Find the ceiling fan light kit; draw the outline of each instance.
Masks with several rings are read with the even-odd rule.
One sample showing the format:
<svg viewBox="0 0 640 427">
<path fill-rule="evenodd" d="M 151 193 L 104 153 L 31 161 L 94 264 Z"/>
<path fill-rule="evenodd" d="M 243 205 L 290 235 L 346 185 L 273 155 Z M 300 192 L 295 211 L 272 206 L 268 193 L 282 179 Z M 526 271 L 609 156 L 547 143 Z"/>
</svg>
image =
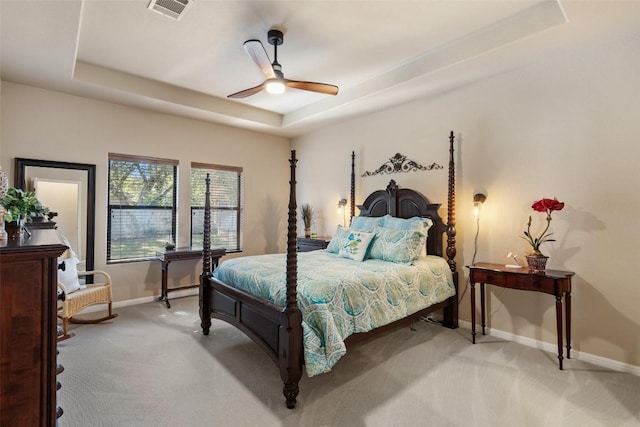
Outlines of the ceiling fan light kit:
<svg viewBox="0 0 640 427">
<path fill-rule="evenodd" d="M 292 80 L 286 79 L 282 71 L 282 66 L 278 63 L 277 56 L 277 47 L 283 44 L 283 35 L 282 31 L 276 29 L 268 30 L 267 39 L 269 43 L 274 46 L 274 60 L 271 62 L 261 42 L 255 39 L 247 40 L 243 45 L 246 52 L 261 70 L 265 76 L 266 80 L 261 85 L 228 95 L 228 98 L 244 98 L 255 94 L 263 90 L 273 94 L 280 94 L 284 93 L 286 87 L 330 95 L 336 95 L 338 92 L 338 87 L 334 85 L 313 82 Z"/>
<path fill-rule="evenodd" d="M 285 84 L 281 81 L 277 79 L 272 79 L 274 80 L 269 80 L 265 82 L 265 89 L 268 93 L 278 95 L 276 94 L 280 94 L 284 93 L 285 89 Z"/>
</svg>

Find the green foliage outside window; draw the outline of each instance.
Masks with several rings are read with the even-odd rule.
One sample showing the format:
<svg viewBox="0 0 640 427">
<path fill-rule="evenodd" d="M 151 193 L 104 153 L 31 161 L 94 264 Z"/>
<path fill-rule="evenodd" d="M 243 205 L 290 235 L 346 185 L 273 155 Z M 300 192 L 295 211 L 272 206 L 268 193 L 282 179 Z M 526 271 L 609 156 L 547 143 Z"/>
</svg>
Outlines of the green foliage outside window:
<svg viewBox="0 0 640 427">
<path fill-rule="evenodd" d="M 160 162 L 155 159 L 134 158 L 128 159 L 116 156 L 109 161 L 109 211 L 107 245 L 107 261 L 123 261 L 148 259 L 154 257 L 157 249 L 162 248 L 167 241 L 175 242 L 176 234 L 176 214 L 177 162 L 172 161 Z"/>
</svg>

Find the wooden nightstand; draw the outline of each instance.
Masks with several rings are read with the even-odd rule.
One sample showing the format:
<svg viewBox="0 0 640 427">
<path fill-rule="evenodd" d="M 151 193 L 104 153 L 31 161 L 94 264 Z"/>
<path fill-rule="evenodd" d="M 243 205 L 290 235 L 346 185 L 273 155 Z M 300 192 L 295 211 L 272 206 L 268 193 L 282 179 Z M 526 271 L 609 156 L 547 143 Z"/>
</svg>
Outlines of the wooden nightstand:
<svg viewBox="0 0 640 427">
<path fill-rule="evenodd" d="M 567 358 L 570 359 L 571 339 L 571 278 L 575 273 L 570 271 L 548 270 L 534 273 L 525 268 L 509 268 L 501 264 L 478 263 L 466 267 L 470 269 L 471 299 L 472 340 L 475 345 L 475 284 L 480 283 L 481 310 L 482 324 L 482 334 L 485 335 L 486 318 L 485 311 L 485 283 L 506 288 L 535 291 L 550 294 L 556 296 L 556 314 L 559 369 L 563 370 L 563 342 L 562 319 L 562 298 L 564 297 L 566 305 L 565 309 L 566 327 L 566 340 Z"/>
<path fill-rule="evenodd" d="M 323 237 L 309 238 L 297 237 L 297 251 L 300 252 L 314 251 L 315 250 L 326 249 L 331 239 L 330 237 Z"/>
</svg>

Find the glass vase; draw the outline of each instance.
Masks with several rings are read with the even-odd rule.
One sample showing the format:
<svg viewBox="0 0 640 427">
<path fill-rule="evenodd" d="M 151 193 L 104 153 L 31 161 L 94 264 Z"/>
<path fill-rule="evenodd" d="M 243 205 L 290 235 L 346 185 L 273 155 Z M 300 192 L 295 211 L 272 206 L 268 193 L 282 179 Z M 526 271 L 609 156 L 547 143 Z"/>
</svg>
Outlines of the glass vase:
<svg viewBox="0 0 640 427">
<path fill-rule="evenodd" d="M 8 235 L 9 239 L 21 240 L 25 238 L 30 235 L 26 227 L 26 217 L 22 217 L 15 221 L 6 224 L 6 228 Z"/>
<path fill-rule="evenodd" d="M 4 208 L 0 206 L 0 241 L 4 241 L 8 240 L 8 234 L 5 229 L 4 212 Z"/>
<path fill-rule="evenodd" d="M 6 195 L 8 191 L 8 178 L 5 172 L 0 168 L 0 199 L 3 199 Z M 8 235 L 5 229 L 5 223 L 4 219 L 5 209 L 4 207 L 0 205 L 0 241 L 8 240 Z"/>
</svg>

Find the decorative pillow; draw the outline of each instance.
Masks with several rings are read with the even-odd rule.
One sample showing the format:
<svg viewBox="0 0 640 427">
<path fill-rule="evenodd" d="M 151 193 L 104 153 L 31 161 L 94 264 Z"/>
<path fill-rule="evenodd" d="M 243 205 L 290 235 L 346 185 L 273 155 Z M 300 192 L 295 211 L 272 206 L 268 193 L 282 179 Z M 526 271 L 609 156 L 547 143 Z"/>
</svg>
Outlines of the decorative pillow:
<svg viewBox="0 0 640 427">
<path fill-rule="evenodd" d="M 383 226 L 384 217 L 375 217 L 357 216 L 352 218 L 351 229 L 353 230 L 369 232 L 373 232 L 377 226 Z"/>
<path fill-rule="evenodd" d="M 70 293 L 78 290 L 82 288 L 78 276 L 77 267 L 78 259 L 74 257 L 72 258 L 68 258 L 61 260 L 59 259 L 58 263 L 65 262 L 65 270 L 58 269 L 58 281 L 64 285 L 66 293 Z"/>
<path fill-rule="evenodd" d="M 340 249 L 346 241 L 348 234 L 348 230 L 339 224 L 335 233 L 327 247 L 326 252 L 337 254 L 339 253 Z"/>
<path fill-rule="evenodd" d="M 416 216 L 408 219 L 393 217 L 387 214 L 384 218 L 384 222 L 383 227 L 388 228 L 406 230 L 416 230 L 424 232 L 425 236 L 428 236 L 428 231 L 433 223 L 431 219 Z M 427 256 L 426 245 L 426 240 L 421 250 L 420 256 Z"/>
<path fill-rule="evenodd" d="M 363 262 L 370 244 L 375 235 L 374 233 L 369 233 L 361 231 L 345 229 L 349 232 L 339 251 L 338 255 L 342 257 L 352 259 L 356 261 Z"/>
<path fill-rule="evenodd" d="M 69 248 L 62 254 L 60 258 L 65 258 L 63 259 L 72 258 L 78 258 L 77 254 L 75 252 L 66 236 L 65 236 L 60 233 L 58 233 L 59 236 L 63 244 Z"/>
<path fill-rule="evenodd" d="M 381 227 L 376 230 L 376 236 L 371 246 L 369 253 L 370 258 L 399 263 L 411 263 L 420 257 L 422 249 L 426 244 L 426 234 L 418 230 L 401 230 Z"/>
<path fill-rule="evenodd" d="M 426 236 L 429 229 L 432 225 L 431 219 L 427 218 L 417 217 L 413 217 L 408 219 L 393 217 L 391 215 L 387 215 L 382 218 L 384 218 L 383 227 L 388 228 L 404 230 L 416 230 L 424 232 Z"/>
</svg>

